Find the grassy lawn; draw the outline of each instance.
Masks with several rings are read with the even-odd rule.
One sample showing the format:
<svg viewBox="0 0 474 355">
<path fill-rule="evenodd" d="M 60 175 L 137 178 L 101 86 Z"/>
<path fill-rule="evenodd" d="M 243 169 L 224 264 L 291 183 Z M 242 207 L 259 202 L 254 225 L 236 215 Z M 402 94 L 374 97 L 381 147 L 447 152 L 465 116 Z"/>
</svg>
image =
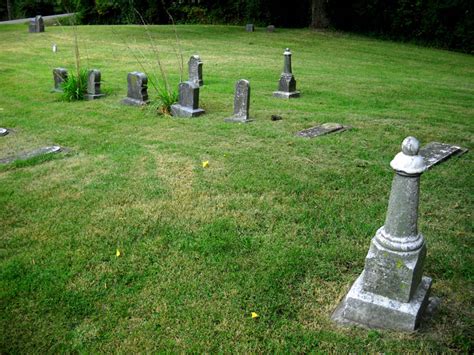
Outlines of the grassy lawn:
<svg viewBox="0 0 474 355">
<path fill-rule="evenodd" d="M 246 33 L 241 27 L 178 26 L 185 63 L 192 54 L 199 53 L 204 63 L 204 82 L 199 101 L 207 114 L 197 119 L 177 119 L 156 115 L 156 107 L 136 108 L 119 104 L 126 95 L 126 74 L 141 69 L 133 53 L 142 58 L 147 70 L 156 70 L 148 36 L 141 26 L 86 26 L 77 28 L 84 67 L 101 69 L 106 98 L 97 101 L 67 103 L 51 92 L 53 67 L 74 68 L 72 27 L 47 27 L 44 34 L 28 34 L 26 25 L 0 25 L 0 126 L 15 130 L 0 140 L 0 157 L 54 143 L 71 149 L 68 154 L 0 166 L 0 353 L 176 351 L 215 352 L 278 352 L 335 351 L 346 352 L 469 351 L 473 334 L 473 259 L 472 218 L 474 185 L 472 152 L 433 168 L 422 176 L 419 226 L 429 245 L 424 274 L 434 279 L 432 295 L 443 299 L 438 312 L 414 334 L 339 327 L 330 322 L 330 314 L 362 270 L 371 239 L 384 221 L 393 172 L 389 165 L 405 136 L 414 135 L 423 143 L 439 141 L 474 149 L 474 56 L 336 33 L 278 29 L 276 33 Z M 179 80 L 173 27 L 157 26 L 150 28 L 174 88 Z M 232 115 L 234 83 L 243 77 L 251 82 L 251 115 L 256 121 L 245 126 L 222 121 Z M 302 98 L 290 101 L 272 98 L 281 71 L 285 46 L 293 50 L 293 69 Z M 325 122 L 337 122 L 354 127 L 351 131 L 310 140 L 296 137 L 294 132 Z M 283 115 L 283 121 L 270 121 L 271 114 Z M 55 55 L 50 49 L 53 41 L 60 49 Z M 150 90 L 150 98 L 156 102 L 156 94 Z M 257 312 L 260 318 L 252 319 L 251 312 Z M 201 166 L 208 159 L 209 169 Z"/>
</svg>

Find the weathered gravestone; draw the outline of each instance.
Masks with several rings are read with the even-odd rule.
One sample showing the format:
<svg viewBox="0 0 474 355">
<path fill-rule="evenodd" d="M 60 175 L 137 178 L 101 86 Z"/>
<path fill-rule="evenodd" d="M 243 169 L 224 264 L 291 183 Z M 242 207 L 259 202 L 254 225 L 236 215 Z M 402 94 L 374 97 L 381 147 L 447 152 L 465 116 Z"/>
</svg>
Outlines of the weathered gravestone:
<svg viewBox="0 0 474 355">
<path fill-rule="evenodd" d="M 203 80 L 202 69 L 203 63 L 200 58 L 199 55 L 194 55 L 192 56 L 191 56 L 188 62 L 188 71 L 189 77 L 188 81 L 192 82 L 198 85 L 199 86 L 203 86 Z"/>
<path fill-rule="evenodd" d="M 273 96 L 279 98 L 283 98 L 287 99 L 292 98 L 296 98 L 300 96 L 300 92 L 296 90 L 296 81 L 292 72 L 291 58 L 292 54 L 289 48 L 286 48 L 285 52 L 283 53 L 284 57 L 284 67 L 279 82 L 278 91 L 273 92 Z"/>
<path fill-rule="evenodd" d="M 253 24 L 247 24 L 246 27 L 246 31 L 249 32 L 254 32 L 255 30 L 255 28 Z"/>
<path fill-rule="evenodd" d="M 41 15 L 39 15 L 34 18 L 30 19 L 29 26 L 29 32 L 32 33 L 37 33 L 44 32 L 45 30 L 44 21 Z"/>
<path fill-rule="evenodd" d="M 412 331 L 417 328 L 427 305 L 432 279 L 423 276 L 423 265 L 426 253 L 426 247 L 424 239 L 417 229 L 420 175 L 427 169 L 423 158 L 419 154 L 419 141 L 413 137 L 407 137 L 402 144 L 402 152 L 398 153 L 390 164 L 395 171 L 385 223 L 376 233 L 372 241 L 365 263 L 365 269 L 352 286 L 350 290 L 336 310 L 333 315 L 333 320 L 342 324 L 357 324 L 369 327 L 384 328 L 405 331 Z"/>
<path fill-rule="evenodd" d="M 236 83 L 234 102 L 234 116 L 225 119 L 226 122 L 231 122 L 246 123 L 252 121 L 249 116 L 250 92 L 250 86 L 249 81 L 242 79 Z"/>
<path fill-rule="evenodd" d="M 349 129 L 350 127 L 349 126 L 345 126 L 338 123 L 325 123 L 320 125 L 303 130 L 296 133 L 297 136 L 308 138 L 311 138 L 327 134 L 333 133 L 337 133 L 345 131 Z"/>
<path fill-rule="evenodd" d="M 5 136 L 9 133 L 8 129 L 4 128 L 1 128 L 0 126 L 0 136 Z"/>
<path fill-rule="evenodd" d="M 25 160 L 33 158 L 39 156 L 53 154 L 58 153 L 62 151 L 62 148 L 59 146 L 46 146 L 48 147 L 44 147 L 23 153 L 20 154 L 15 156 L 12 156 L 0 159 L 0 164 L 6 164 L 19 160 Z"/>
<path fill-rule="evenodd" d="M 274 25 L 270 25 L 268 26 L 267 27 L 267 32 L 273 32 L 275 31 L 275 27 Z"/>
<path fill-rule="evenodd" d="M 53 91 L 58 92 L 63 92 L 62 85 L 68 78 L 68 73 L 67 69 L 63 68 L 54 68 L 53 71 L 54 86 Z"/>
<path fill-rule="evenodd" d="M 179 117 L 195 117 L 200 115 L 204 113 L 205 111 L 199 107 L 199 86 L 192 82 L 183 82 L 179 84 L 179 99 L 178 103 L 171 106 L 171 112 L 172 116 Z"/>
<path fill-rule="evenodd" d="M 147 89 L 147 77 L 144 73 L 135 71 L 128 73 L 127 77 L 128 89 L 126 98 L 122 100 L 123 104 L 134 106 L 141 106 L 145 105 L 149 103 Z"/>
<path fill-rule="evenodd" d="M 85 96 L 86 101 L 87 100 L 92 100 L 105 96 L 105 95 L 101 93 L 100 87 L 101 83 L 101 75 L 100 71 L 96 69 L 91 69 L 93 70 L 89 70 L 88 74 L 87 83 L 87 92 Z"/>
<path fill-rule="evenodd" d="M 457 156 L 461 155 L 467 152 L 467 149 L 458 146 L 442 143 L 434 142 L 430 142 L 424 147 L 420 151 L 420 155 L 424 158 L 428 170 L 435 165 L 440 163 L 448 159 L 452 156 L 456 155 Z"/>
</svg>

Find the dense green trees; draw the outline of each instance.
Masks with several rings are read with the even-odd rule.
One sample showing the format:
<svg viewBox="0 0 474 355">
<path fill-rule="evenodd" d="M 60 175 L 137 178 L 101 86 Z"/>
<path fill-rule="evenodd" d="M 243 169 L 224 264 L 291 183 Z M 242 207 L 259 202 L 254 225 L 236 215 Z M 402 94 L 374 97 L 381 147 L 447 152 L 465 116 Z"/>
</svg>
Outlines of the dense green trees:
<svg viewBox="0 0 474 355">
<path fill-rule="evenodd" d="M 214 23 L 243 24 L 247 22 L 263 25 L 273 24 L 279 27 L 304 27 L 308 26 L 319 28 L 330 26 L 336 29 L 371 34 L 399 40 L 414 40 L 442 47 L 466 51 L 470 53 L 474 52 L 474 1 L 470 0 L 301 0 L 295 1 L 279 0 L 102 0 L 8 0 L 0 5 L 0 18 L 7 19 L 9 14 L 14 17 L 34 16 L 38 13 L 46 15 L 54 12 L 71 11 L 79 11 L 81 22 L 110 24 L 123 23 L 141 23 L 141 18 L 148 23 L 168 23 L 170 20 L 165 8 L 171 13 L 177 23 Z"/>
</svg>

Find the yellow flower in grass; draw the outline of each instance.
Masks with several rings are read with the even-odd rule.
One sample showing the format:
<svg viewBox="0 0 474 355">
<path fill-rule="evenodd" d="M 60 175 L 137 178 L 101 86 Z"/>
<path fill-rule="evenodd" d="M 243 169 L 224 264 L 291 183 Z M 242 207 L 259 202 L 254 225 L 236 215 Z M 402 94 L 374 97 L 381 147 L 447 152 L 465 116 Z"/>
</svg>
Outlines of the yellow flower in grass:
<svg viewBox="0 0 474 355">
<path fill-rule="evenodd" d="M 251 315 L 252 319 L 255 319 L 259 317 L 259 315 L 255 312 L 251 312 Z"/>
<path fill-rule="evenodd" d="M 116 249 L 116 257 L 120 257 L 121 255 L 121 253 L 119 249 Z"/>
<path fill-rule="evenodd" d="M 204 168 L 208 168 L 209 166 L 209 161 L 203 161 L 202 164 L 203 169 Z"/>
</svg>

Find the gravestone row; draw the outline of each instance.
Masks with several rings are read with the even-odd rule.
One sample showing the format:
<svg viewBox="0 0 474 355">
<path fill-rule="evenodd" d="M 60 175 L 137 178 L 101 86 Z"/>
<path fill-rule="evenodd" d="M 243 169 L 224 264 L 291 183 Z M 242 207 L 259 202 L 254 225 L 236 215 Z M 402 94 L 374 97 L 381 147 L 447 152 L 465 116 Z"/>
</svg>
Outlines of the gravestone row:
<svg viewBox="0 0 474 355">
<path fill-rule="evenodd" d="M 87 76 L 87 86 L 85 98 L 87 100 L 93 100 L 105 96 L 105 94 L 101 93 L 101 73 L 98 69 L 93 69 L 88 71 Z M 54 85 L 53 92 L 63 92 L 62 86 L 68 78 L 68 73 L 67 69 L 63 68 L 54 68 L 53 71 L 53 75 Z"/>
</svg>

